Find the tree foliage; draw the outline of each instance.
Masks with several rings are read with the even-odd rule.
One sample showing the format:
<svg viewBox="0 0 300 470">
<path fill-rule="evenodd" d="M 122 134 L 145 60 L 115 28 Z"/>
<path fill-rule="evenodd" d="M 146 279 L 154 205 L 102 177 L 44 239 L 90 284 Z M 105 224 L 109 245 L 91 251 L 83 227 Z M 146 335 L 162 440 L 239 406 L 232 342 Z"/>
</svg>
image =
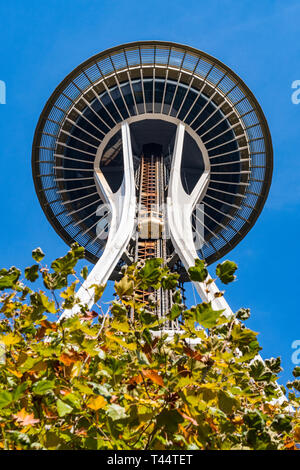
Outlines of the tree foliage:
<svg viewBox="0 0 300 470">
<path fill-rule="evenodd" d="M 49 269 L 41 264 L 44 254 L 40 248 L 33 251 L 34 265 L 25 269 L 23 281 L 21 271 L 14 267 L 0 270 L 1 309 L 0 340 L 6 351 L 0 367 L 0 448 L 5 449 L 289 449 L 295 449 L 300 439 L 299 404 L 299 367 L 294 370 L 295 380 L 288 383 L 289 395 L 287 400 L 276 381 L 280 370 L 280 358 L 272 358 L 263 362 L 258 355 L 260 348 L 256 333 L 242 324 L 249 316 L 249 309 L 241 309 L 231 317 L 225 316 L 223 311 L 214 311 L 210 303 L 203 303 L 187 309 L 183 303 L 176 274 L 170 272 L 160 259 L 152 259 L 123 268 L 123 278 L 115 284 L 115 300 L 105 309 L 100 300 L 105 286 L 95 286 L 95 311 L 90 311 L 82 304 L 77 315 L 57 321 L 65 307 L 70 309 L 77 303 L 76 288 L 87 275 L 87 268 L 82 269 L 80 279 L 75 272 L 76 262 L 83 257 L 83 249 L 74 244 L 65 256 L 54 261 Z M 154 315 L 155 297 L 150 295 L 144 303 L 140 291 L 160 288 L 171 291 L 174 303 L 166 318 L 159 319 Z M 233 280 L 236 267 L 234 263 L 227 261 L 217 266 L 217 274 L 225 284 Z M 198 261 L 189 273 L 193 280 L 210 283 L 204 263 Z M 168 324 L 175 319 L 180 323 L 180 331 L 171 336 L 166 330 Z M 33 283 L 42 278 L 45 290 L 33 290 Z"/>
</svg>

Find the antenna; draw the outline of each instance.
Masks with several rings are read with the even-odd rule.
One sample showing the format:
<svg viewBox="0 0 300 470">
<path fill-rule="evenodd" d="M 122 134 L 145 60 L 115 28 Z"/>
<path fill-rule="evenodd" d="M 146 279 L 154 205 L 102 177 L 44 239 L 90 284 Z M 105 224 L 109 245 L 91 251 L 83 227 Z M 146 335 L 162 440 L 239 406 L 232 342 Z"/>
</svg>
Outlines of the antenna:
<svg viewBox="0 0 300 470">
<path fill-rule="evenodd" d="M 199 50 L 183 45 L 160 41 L 140 41 L 115 47 L 100 53 L 84 62 L 66 77 L 50 97 L 40 117 L 33 142 L 32 165 L 36 191 L 42 207 L 49 221 L 61 237 L 69 244 L 75 241 L 85 248 L 86 259 L 96 264 L 77 294 L 82 302 L 92 308 L 94 296 L 93 284 L 103 284 L 120 278 L 122 265 L 140 261 L 150 257 L 161 257 L 171 270 L 178 272 L 181 285 L 189 280 L 187 272 L 197 257 L 204 259 L 208 265 L 220 259 L 237 245 L 254 225 L 265 203 L 271 182 L 273 163 L 272 143 L 267 123 L 259 104 L 250 90 L 232 70 L 218 60 Z M 215 282 L 210 282 L 209 289 L 201 283 L 194 284 L 203 301 L 211 301 L 214 309 L 223 309 L 230 314 L 231 310 L 224 297 L 214 296 L 219 292 Z M 158 302 L 157 315 L 162 317 L 172 303 L 170 295 L 162 290 L 155 293 Z M 78 304 L 73 310 L 64 312 L 65 317 L 79 309 Z M 144 292 L 145 300 L 150 293 Z"/>
</svg>

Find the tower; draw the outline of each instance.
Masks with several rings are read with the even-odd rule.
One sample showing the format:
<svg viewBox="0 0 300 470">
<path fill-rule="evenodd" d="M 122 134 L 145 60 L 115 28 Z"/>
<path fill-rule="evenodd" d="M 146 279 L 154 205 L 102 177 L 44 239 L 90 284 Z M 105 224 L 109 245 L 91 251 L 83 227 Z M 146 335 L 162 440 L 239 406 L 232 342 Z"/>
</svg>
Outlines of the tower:
<svg viewBox="0 0 300 470">
<path fill-rule="evenodd" d="M 203 52 L 187 46 L 159 41 L 142 41 L 114 47 L 88 59 L 65 78 L 50 97 L 39 119 L 33 143 L 32 166 L 36 190 L 42 207 L 48 219 L 60 236 L 69 244 L 76 241 L 85 248 L 86 257 L 96 265 L 78 292 L 81 302 L 93 305 L 93 284 L 118 279 L 122 265 L 143 260 L 149 257 L 161 257 L 170 268 L 179 273 L 182 284 L 188 280 L 187 271 L 197 257 L 204 259 L 208 265 L 221 258 L 240 242 L 257 220 L 267 197 L 272 177 L 272 143 L 267 123 L 259 104 L 249 89 L 233 71 L 216 59 Z M 224 297 L 214 296 L 219 290 L 213 281 L 208 292 L 200 282 L 195 285 L 203 301 L 212 301 L 213 308 L 231 311 Z M 157 315 L 163 315 L 172 300 L 163 292 L 157 292 L 158 301 Z"/>
</svg>

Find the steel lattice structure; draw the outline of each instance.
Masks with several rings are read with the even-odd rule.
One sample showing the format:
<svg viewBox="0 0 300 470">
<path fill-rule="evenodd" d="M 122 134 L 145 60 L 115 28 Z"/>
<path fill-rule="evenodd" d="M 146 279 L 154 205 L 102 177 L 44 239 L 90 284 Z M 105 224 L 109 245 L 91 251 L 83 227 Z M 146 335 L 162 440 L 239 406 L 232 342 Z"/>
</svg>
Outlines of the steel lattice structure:
<svg viewBox="0 0 300 470">
<path fill-rule="evenodd" d="M 186 270 L 195 252 L 209 264 L 222 257 L 241 241 L 254 224 L 264 205 L 271 183 L 273 160 L 271 139 L 267 123 L 259 104 L 250 90 L 232 70 L 208 54 L 190 47 L 162 41 L 141 41 L 112 48 L 94 56 L 79 66 L 65 78 L 50 97 L 39 119 L 33 143 L 32 166 L 36 190 L 42 207 L 48 219 L 60 236 L 69 244 L 76 241 L 85 248 L 87 258 L 95 264 L 105 251 L 106 239 L 98 235 L 120 224 L 125 205 L 118 209 L 115 222 L 113 214 L 99 214 L 99 208 L 105 201 L 114 211 L 111 201 L 124 196 L 130 185 L 131 193 L 127 195 L 128 201 L 136 200 L 142 184 L 140 158 L 150 152 L 153 158 L 156 151 L 153 145 L 157 145 L 163 162 L 158 174 L 157 201 L 166 198 L 168 224 L 171 229 L 171 242 L 156 253 L 165 257 L 173 267 L 179 258 Z M 203 229 L 203 243 L 192 253 L 183 253 L 186 249 L 179 240 L 183 222 L 179 220 L 171 205 L 181 204 L 184 199 L 188 209 L 185 222 L 196 229 L 197 219 Z M 137 206 L 125 207 L 132 223 L 118 255 L 112 262 L 113 266 L 108 275 L 112 280 L 118 276 L 121 258 L 127 262 L 137 260 L 137 253 L 144 250 L 143 246 L 138 247 L 132 240 L 135 227 L 133 219 L 137 214 Z M 201 202 L 201 221 L 195 211 L 195 204 Z M 152 143 L 150 150 L 145 145 Z M 157 218 L 162 217 L 158 210 Z"/>
</svg>

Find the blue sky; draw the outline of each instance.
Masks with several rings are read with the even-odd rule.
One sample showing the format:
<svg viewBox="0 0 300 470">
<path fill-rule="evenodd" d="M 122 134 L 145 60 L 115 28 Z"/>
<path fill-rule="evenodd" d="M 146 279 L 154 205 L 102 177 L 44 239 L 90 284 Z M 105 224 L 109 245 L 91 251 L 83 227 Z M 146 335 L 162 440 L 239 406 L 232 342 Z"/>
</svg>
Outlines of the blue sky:
<svg viewBox="0 0 300 470">
<path fill-rule="evenodd" d="M 259 100 L 270 126 L 274 149 L 274 177 L 269 197 L 259 220 L 249 234 L 227 257 L 239 265 L 238 280 L 227 288 L 226 298 L 234 311 L 243 306 L 252 308 L 252 317 L 246 324 L 259 333 L 263 357 L 282 356 L 284 370 L 280 379 L 284 383 L 291 377 L 292 363 L 292 342 L 300 338 L 298 295 L 299 270 L 298 237 L 300 226 L 300 163 L 299 152 L 300 106 L 291 102 L 291 83 L 300 78 L 299 1 L 267 0 L 260 2 L 247 1 L 153 0 L 149 2 L 133 0 L 50 0 L 46 2 L 15 0 L 0 4 L 0 80 L 5 81 L 7 88 L 7 105 L 0 105 L 0 177 L 1 223 L 0 238 L 1 250 L 0 267 L 16 265 L 22 268 L 32 264 L 31 250 L 40 245 L 47 254 L 47 261 L 64 254 L 67 247 L 47 221 L 38 203 L 31 176 L 31 148 L 34 131 L 40 113 L 46 101 L 56 86 L 72 69 L 92 55 L 112 46 L 136 40 L 156 39 L 173 41 L 199 48 L 226 63 L 244 80 Z M 106 292 L 105 299 L 109 300 L 111 289 Z M 193 304 L 192 292 L 189 288 L 190 299 Z"/>
</svg>

